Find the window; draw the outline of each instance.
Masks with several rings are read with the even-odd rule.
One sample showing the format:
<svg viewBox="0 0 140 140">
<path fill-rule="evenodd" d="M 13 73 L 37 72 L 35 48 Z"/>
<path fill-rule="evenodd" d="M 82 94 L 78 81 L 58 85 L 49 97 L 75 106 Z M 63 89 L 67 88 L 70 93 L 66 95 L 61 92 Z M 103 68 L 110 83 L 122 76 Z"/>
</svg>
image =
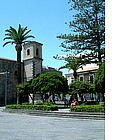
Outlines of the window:
<svg viewBox="0 0 140 140">
<path fill-rule="evenodd" d="M 39 49 L 37 47 L 36 51 L 36 55 L 39 55 Z"/>
<path fill-rule="evenodd" d="M 74 78 L 72 76 L 71 81 L 72 84 L 74 82 Z"/>
<path fill-rule="evenodd" d="M 82 75 L 79 80 L 82 81 L 84 81 L 84 79 Z"/>
<path fill-rule="evenodd" d="M 90 75 L 89 79 L 91 84 L 93 84 L 93 75 Z"/>
<path fill-rule="evenodd" d="M 27 55 L 30 55 L 30 49 L 27 49 Z"/>
</svg>

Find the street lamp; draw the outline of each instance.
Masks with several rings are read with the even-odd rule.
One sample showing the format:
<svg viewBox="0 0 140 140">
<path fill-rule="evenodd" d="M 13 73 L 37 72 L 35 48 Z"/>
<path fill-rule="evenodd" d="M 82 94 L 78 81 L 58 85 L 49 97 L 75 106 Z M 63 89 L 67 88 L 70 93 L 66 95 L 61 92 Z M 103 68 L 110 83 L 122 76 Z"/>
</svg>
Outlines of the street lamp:
<svg viewBox="0 0 140 140">
<path fill-rule="evenodd" d="M 5 75 L 5 105 L 7 105 L 7 74 L 10 72 L 7 71 L 5 72 L 1 72 L 0 75 Z"/>
</svg>

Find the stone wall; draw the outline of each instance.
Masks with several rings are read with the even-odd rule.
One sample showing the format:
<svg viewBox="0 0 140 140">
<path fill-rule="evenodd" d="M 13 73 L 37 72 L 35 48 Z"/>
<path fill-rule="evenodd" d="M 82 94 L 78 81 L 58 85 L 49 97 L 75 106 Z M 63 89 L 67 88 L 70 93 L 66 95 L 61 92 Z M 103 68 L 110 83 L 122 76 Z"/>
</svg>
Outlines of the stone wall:
<svg viewBox="0 0 140 140">
<path fill-rule="evenodd" d="M 0 77 L 0 106 L 3 105 L 5 105 L 5 97 L 6 85 L 7 87 L 7 104 L 16 103 L 16 97 L 17 89 L 16 91 L 17 75 L 17 62 L 13 60 L 2 58 L 0 58 L 0 74 L 1 72 Z M 2 73 L 7 71 L 8 72 L 7 77 L 6 79 L 6 74 L 7 73 L 3 74 Z M 23 74 L 23 65 L 22 67 L 22 76 Z"/>
<path fill-rule="evenodd" d="M 24 81 L 28 81 L 32 79 L 33 77 L 33 61 L 32 59 L 28 60 L 26 60 L 28 61 L 24 60 L 24 69 L 25 67 L 24 72 Z"/>
</svg>

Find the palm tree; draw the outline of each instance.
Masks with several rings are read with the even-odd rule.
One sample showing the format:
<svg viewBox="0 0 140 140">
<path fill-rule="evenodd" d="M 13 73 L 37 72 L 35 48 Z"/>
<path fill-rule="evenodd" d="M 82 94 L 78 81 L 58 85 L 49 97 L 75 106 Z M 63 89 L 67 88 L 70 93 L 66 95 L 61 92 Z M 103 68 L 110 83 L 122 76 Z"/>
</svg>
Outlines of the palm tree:
<svg viewBox="0 0 140 140">
<path fill-rule="evenodd" d="M 83 65 L 82 60 L 82 59 L 75 57 L 67 57 L 69 58 L 65 58 L 65 62 L 66 61 L 68 62 L 63 66 L 60 67 L 59 70 L 62 69 L 66 68 L 70 70 L 73 70 L 73 74 L 75 82 L 77 79 L 77 71 L 80 67 L 81 69 Z"/>
<path fill-rule="evenodd" d="M 30 35 L 28 35 L 31 30 L 27 30 L 27 25 L 24 29 L 24 27 L 21 27 L 20 23 L 18 29 L 19 30 L 17 30 L 10 26 L 10 28 L 4 31 L 6 32 L 5 36 L 7 36 L 2 40 L 9 40 L 5 43 L 4 43 L 3 47 L 8 44 L 13 44 L 11 45 L 15 44 L 15 48 L 17 52 L 17 84 L 18 86 L 21 82 L 21 53 L 23 44 L 27 43 L 25 42 L 30 42 L 26 39 L 30 38 L 34 38 L 34 36 Z M 17 105 L 19 102 L 19 93 L 17 93 Z"/>
</svg>

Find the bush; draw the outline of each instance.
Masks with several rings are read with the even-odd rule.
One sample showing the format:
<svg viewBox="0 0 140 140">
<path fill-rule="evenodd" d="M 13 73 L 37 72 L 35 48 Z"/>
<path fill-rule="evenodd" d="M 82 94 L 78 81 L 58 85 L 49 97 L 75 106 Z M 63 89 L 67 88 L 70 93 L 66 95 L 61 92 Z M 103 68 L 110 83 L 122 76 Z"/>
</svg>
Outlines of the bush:
<svg viewBox="0 0 140 140">
<path fill-rule="evenodd" d="M 99 105 L 85 105 L 83 104 L 79 106 L 74 106 L 70 107 L 70 110 L 73 112 L 105 112 L 105 106 Z"/>
<path fill-rule="evenodd" d="M 43 105 L 43 101 L 41 100 L 36 100 L 35 99 L 34 104 L 39 105 Z"/>
<path fill-rule="evenodd" d="M 15 104 L 13 105 L 8 105 L 7 104 L 6 109 L 19 109 L 32 110 L 37 110 L 50 111 L 54 111 L 58 110 L 58 109 L 57 105 L 49 105 L 51 106 L 45 105 L 18 105 L 20 104 L 16 105 Z"/>
<path fill-rule="evenodd" d="M 50 106 L 53 105 L 55 105 L 51 102 L 47 101 L 43 103 L 45 104 L 44 105 Z"/>
</svg>

